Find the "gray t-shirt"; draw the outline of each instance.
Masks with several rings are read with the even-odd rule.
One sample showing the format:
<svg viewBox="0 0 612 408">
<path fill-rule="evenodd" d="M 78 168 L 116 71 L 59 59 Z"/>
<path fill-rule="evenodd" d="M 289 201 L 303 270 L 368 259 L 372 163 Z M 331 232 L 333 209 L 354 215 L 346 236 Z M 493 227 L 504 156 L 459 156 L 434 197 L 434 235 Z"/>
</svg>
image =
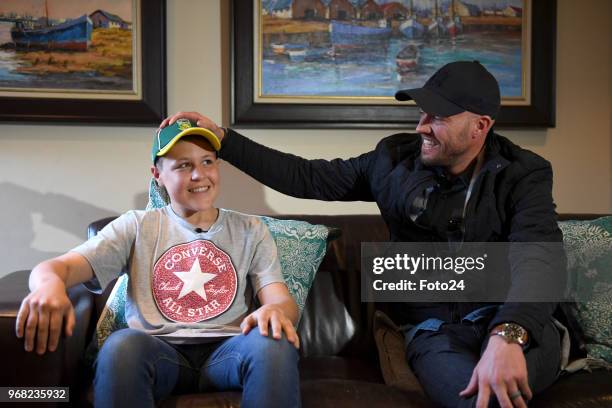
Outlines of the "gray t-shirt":
<svg viewBox="0 0 612 408">
<path fill-rule="evenodd" d="M 180 343 L 205 341 L 210 337 L 216 338 L 239 334 L 239 325 L 251 305 L 252 295 L 268 284 L 276 282 L 284 283 L 277 254 L 276 246 L 267 228 L 259 218 L 220 208 L 218 218 L 208 231 L 199 230 L 174 213 L 170 205 L 160 209 L 145 211 L 129 211 L 110 223 L 95 236 L 73 250 L 86 258 L 94 271 L 95 279 L 87 283 L 88 288 L 99 293 L 125 270 L 130 275 L 126 303 L 126 319 L 129 327 L 142 330 L 150 334 L 163 336 L 170 342 Z M 247 284 L 247 274 L 253 287 Z"/>
</svg>

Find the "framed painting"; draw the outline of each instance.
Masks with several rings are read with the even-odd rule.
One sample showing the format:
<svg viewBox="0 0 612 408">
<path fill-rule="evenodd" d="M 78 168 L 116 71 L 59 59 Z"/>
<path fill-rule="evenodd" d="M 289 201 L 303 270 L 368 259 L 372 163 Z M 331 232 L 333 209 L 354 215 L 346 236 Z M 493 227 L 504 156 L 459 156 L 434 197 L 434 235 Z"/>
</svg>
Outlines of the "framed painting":
<svg viewBox="0 0 612 408">
<path fill-rule="evenodd" d="M 0 4 L 0 120 L 28 122 L 32 121 L 105 123 L 112 124 L 158 124 L 166 115 L 166 97 L 165 0 L 94 0 L 84 1 L 62 0 L 3 0 Z"/>
<path fill-rule="evenodd" d="M 418 108 L 411 102 L 398 103 L 394 98 L 396 90 L 419 87 L 442 65 L 455 60 L 479 60 L 499 80 L 503 103 L 496 124 L 505 127 L 549 127 L 555 124 L 554 90 L 555 86 L 554 62 L 556 26 L 556 0 L 232 0 L 232 126 L 242 127 L 375 128 L 402 128 L 418 122 Z"/>
</svg>

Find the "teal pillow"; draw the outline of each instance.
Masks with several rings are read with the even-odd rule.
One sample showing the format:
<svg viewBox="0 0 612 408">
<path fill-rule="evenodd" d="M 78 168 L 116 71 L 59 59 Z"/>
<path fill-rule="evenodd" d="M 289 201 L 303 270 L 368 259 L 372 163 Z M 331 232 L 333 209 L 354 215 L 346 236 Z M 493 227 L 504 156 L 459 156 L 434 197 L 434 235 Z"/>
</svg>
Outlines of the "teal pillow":
<svg viewBox="0 0 612 408">
<path fill-rule="evenodd" d="M 588 357 L 605 360 L 612 363 L 612 217 L 608 216 L 597 219 L 586 221 L 566 221 L 558 223 L 564 235 L 564 245 L 568 260 L 568 268 L 570 288 L 570 295 L 576 302 L 572 309 L 573 317 L 581 327 L 583 334 Z"/>
<path fill-rule="evenodd" d="M 303 221 L 289 220 L 280 220 L 263 216 L 262 220 L 267 226 L 276 244 L 282 273 L 289 290 L 297 303 L 300 319 L 304 308 L 308 294 L 319 266 L 325 255 L 327 246 L 328 228 L 323 225 L 313 225 Z"/>
<path fill-rule="evenodd" d="M 304 308 L 308 294 L 319 266 L 325 255 L 327 247 L 328 228 L 323 225 L 313 225 L 303 221 L 291 220 L 281 220 L 262 216 L 261 219 L 268 228 L 277 246 L 279 259 L 282 273 L 290 293 L 297 303 L 300 319 Z M 125 312 L 126 297 L 128 282 L 128 276 L 124 274 L 116 282 L 98 321 L 94 335 L 87 352 L 87 359 L 91 363 L 107 338 L 113 331 L 127 327 Z"/>
<path fill-rule="evenodd" d="M 104 308 L 101 313 L 96 326 L 91 343 L 89 345 L 86 352 L 86 360 L 92 364 L 98 352 L 106 340 L 114 331 L 128 327 L 125 312 L 126 297 L 128 282 L 128 276 L 123 273 L 117 280 L 108 298 Z"/>
</svg>

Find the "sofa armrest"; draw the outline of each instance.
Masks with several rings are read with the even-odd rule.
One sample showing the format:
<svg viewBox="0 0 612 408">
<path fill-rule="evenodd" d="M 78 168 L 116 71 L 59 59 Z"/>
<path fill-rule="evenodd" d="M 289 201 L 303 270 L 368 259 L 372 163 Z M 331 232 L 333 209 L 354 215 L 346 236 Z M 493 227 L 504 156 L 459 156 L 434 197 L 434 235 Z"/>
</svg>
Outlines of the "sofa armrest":
<svg viewBox="0 0 612 408">
<path fill-rule="evenodd" d="M 74 307 L 76 318 L 76 323 L 72 337 L 66 338 L 63 334 L 56 352 L 48 352 L 41 356 L 33 352 L 25 352 L 23 339 L 16 338 L 15 329 L 16 318 L 22 299 L 29 293 L 28 280 L 30 271 L 22 270 L 5 276 L 0 279 L 0 343 L 0 359 L 4 368 L 0 372 L 0 386 L 70 386 L 70 401 L 76 401 L 79 390 L 83 388 L 80 384 L 84 381 L 83 368 L 83 359 L 88 336 L 91 332 L 92 294 L 81 284 L 67 290 Z"/>
</svg>

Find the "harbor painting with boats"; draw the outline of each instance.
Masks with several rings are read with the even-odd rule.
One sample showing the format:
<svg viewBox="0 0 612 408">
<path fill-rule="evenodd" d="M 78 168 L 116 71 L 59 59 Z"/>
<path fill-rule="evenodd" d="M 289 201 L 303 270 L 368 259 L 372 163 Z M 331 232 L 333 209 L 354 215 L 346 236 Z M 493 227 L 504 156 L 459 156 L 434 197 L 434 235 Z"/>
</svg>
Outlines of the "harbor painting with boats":
<svg viewBox="0 0 612 408">
<path fill-rule="evenodd" d="M 343 98 L 351 103 L 361 98 L 391 100 L 397 89 L 420 86 L 441 66 L 454 60 L 478 60 L 498 78 L 504 100 L 519 103 L 527 97 L 524 74 L 529 71 L 527 46 L 530 0 L 258 0 L 258 23 L 256 27 L 259 50 L 257 95 L 260 102 L 274 101 L 305 102 L 316 97 L 318 102 L 344 103 Z"/>
<path fill-rule="evenodd" d="M 71 93 L 89 91 L 115 93 L 133 93 L 134 87 L 132 19 L 134 0 L 91 0 L 86 2 L 69 0 L 1 0 L 0 5 L 0 91 L 58 91 Z"/>
</svg>

